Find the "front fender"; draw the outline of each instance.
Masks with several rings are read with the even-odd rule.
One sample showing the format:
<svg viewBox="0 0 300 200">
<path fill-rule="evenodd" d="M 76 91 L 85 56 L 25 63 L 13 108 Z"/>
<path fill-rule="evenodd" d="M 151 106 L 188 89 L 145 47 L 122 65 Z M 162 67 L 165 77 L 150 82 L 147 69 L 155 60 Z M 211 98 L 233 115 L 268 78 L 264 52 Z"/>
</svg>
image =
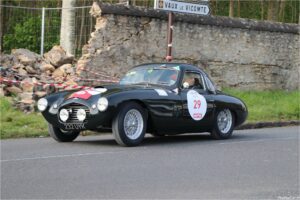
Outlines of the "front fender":
<svg viewBox="0 0 300 200">
<path fill-rule="evenodd" d="M 215 102 L 217 110 L 226 109 L 230 109 L 235 115 L 236 120 L 235 121 L 235 126 L 238 126 L 245 122 L 247 118 L 248 114 L 248 110 L 246 104 L 240 99 L 236 97 L 230 96 L 231 95 L 219 94 L 221 95 L 216 95 L 216 99 Z"/>
</svg>

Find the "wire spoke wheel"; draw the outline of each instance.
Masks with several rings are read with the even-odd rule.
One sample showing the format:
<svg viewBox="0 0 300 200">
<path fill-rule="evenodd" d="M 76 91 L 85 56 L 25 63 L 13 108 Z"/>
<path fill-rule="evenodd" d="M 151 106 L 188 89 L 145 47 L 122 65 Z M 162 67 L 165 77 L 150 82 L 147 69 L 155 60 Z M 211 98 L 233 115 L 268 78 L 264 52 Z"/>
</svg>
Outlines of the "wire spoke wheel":
<svg viewBox="0 0 300 200">
<path fill-rule="evenodd" d="M 221 111 L 220 111 L 217 117 L 217 124 L 219 129 L 222 134 L 227 134 L 230 130 L 231 129 L 233 120 L 232 115 L 229 109 L 225 109 Z"/>
<path fill-rule="evenodd" d="M 121 107 L 119 112 L 115 117 L 112 123 L 112 131 L 115 139 L 117 143 L 123 146 L 135 146 L 139 145 L 142 141 L 145 135 L 147 123 L 147 114 L 143 108 L 143 107 L 138 104 L 134 102 L 128 102 Z"/>
<path fill-rule="evenodd" d="M 138 138 L 142 133 L 144 124 L 143 118 L 141 114 L 138 110 L 134 109 L 130 109 L 126 114 L 124 118 L 124 131 L 127 137 L 133 140 Z"/>
</svg>

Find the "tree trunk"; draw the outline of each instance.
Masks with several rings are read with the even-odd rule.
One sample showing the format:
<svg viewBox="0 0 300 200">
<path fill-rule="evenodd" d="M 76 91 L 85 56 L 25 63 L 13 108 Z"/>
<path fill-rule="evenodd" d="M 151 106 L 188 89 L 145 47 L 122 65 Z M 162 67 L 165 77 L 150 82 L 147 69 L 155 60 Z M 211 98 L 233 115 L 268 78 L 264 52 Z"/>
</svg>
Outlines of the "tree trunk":
<svg viewBox="0 0 300 200">
<path fill-rule="evenodd" d="M 83 39 L 82 41 L 85 24 L 85 21 L 86 17 L 85 8 L 80 8 L 82 9 L 81 16 L 80 31 L 79 38 L 78 47 L 81 47 L 83 44 Z M 83 1 L 83 6 L 87 5 L 86 4 L 86 0 Z"/>
<path fill-rule="evenodd" d="M 238 17 L 240 17 L 240 9 L 241 11 L 240 6 L 240 0 L 236 1 L 238 2 L 238 8 L 237 13 L 238 11 Z"/>
<path fill-rule="evenodd" d="M 215 6 L 216 10 L 215 14 L 216 16 L 219 12 L 218 11 L 218 1 L 216 0 L 215 2 Z"/>
<path fill-rule="evenodd" d="M 210 0 L 209 3 L 211 11 L 211 15 L 216 15 L 217 11 L 216 13 L 216 0 Z"/>
<path fill-rule="evenodd" d="M 284 16 L 285 12 L 284 13 L 285 9 L 285 2 L 286 4 L 285 0 L 281 0 L 280 2 L 279 13 L 279 21 L 283 21 L 284 20 Z"/>
<path fill-rule="evenodd" d="M 264 0 L 261 0 L 261 20 L 264 20 Z"/>
<path fill-rule="evenodd" d="M 3 50 L 3 7 L 0 7 L 0 52 L 4 51 Z M 0 1 L 0 5 L 3 5 L 3 1 L 1 0 Z"/>
<path fill-rule="evenodd" d="M 119 0 L 119 4 L 121 4 L 126 5 L 128 2 L 128 0 Z"/>
<path fill-rule="evenodd" d="M 131 3 L 131 5 L 136 6 L 136 0 L 132 0 Z"/>
<path fill-rule="evenodd" d="M 229 13 L 229 17 L 234 17 L 234 0 L 230 0 Z"/>
<path fill-rule="evenodd" d="M 72 9 L 76 4 L 76 0 L 63 0 L 62 5 L 61 28 L 60 41 L 60 45 L 65 49 L 67 53 L 74 55 L 75 51 L 74 47 L 75 39 L 75 11 L 76 10 Z"/>
<path fill-rule="evenodd" d="M 275 0 L 275 10 L 273 14 L 274 16 L 273 17 L 275 20 L 276 21 L 280 20 L 279 19 L 279 8 L 280 0 Z"/>
<path fill-rule="evenodd" d="M 268 17 L 267 19 L 271 21 L 276 21 L 277 16 L 276 13 L 276 1 L 274 0 L 269 0 L 268 9 Z"/>
</svg>

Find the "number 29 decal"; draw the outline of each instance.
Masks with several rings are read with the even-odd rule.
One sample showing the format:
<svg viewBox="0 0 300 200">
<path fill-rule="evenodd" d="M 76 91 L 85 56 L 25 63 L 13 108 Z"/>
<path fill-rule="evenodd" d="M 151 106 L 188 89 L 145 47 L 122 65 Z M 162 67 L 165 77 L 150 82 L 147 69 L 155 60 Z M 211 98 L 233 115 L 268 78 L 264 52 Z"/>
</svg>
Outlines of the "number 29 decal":
<svg viewBox="0 0 300 200">
<path fill-rule="evenodd" d="M 207 110 L 207 103 L 205 98 L 197 92 L 194 90 L 189 90 L 187 94 L 187 98 L 188 110 L 190 115 L 194 120 L 198 121 L 204 118 L 205 115 Z"/>
<path fill-rule="evenodd" d="M 201 101 L 199 100 L 194 100 L 194 109 L 199 109 L 201 106 Z"/>
</svg>

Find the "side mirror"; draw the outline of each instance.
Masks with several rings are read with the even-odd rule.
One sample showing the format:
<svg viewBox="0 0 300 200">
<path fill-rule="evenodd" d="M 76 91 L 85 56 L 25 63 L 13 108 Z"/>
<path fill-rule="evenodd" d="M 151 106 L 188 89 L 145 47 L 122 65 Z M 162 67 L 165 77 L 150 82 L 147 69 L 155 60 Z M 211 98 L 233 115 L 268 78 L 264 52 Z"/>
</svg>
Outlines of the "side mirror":
<svg viewBox="0 0 300 200">
<path fill-rule="evenodd" d="M 186 89 L 190 88 L 189 87 L 189 83 L 188 82 L 184 82 L 183 84 L 183 88 Z"/>
</svg>

